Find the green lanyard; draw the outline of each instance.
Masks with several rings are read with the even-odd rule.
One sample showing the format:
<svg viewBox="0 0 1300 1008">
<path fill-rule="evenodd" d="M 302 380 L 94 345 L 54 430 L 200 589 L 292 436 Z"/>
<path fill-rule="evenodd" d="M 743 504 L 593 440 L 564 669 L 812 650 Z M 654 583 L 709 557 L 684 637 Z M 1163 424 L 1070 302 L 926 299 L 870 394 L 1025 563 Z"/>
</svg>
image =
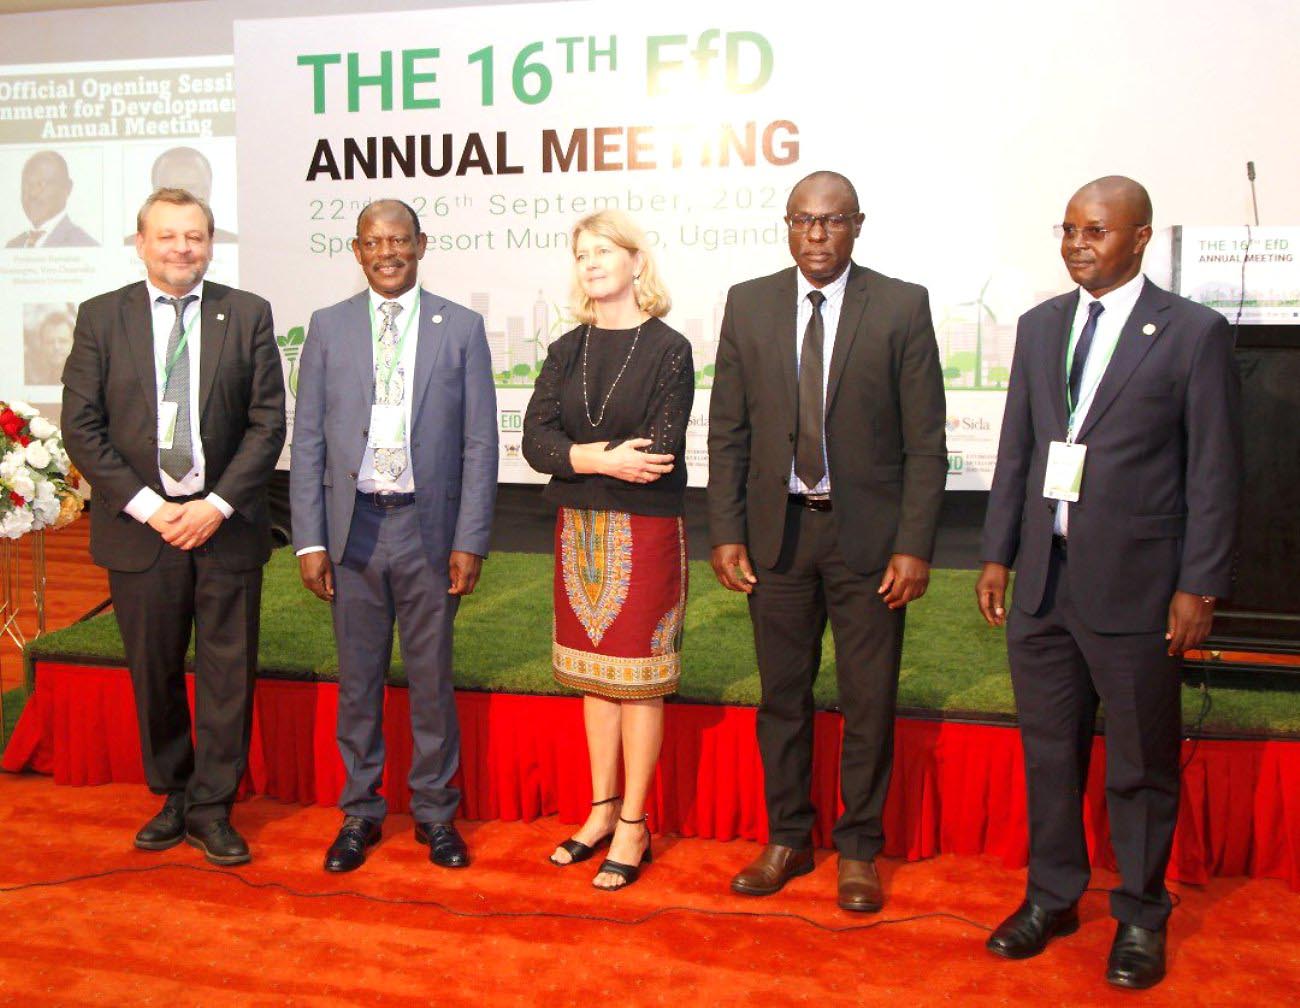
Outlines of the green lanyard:
<svg viewBox="0 0 1300 1008">
<path fill-rule="evenodd" d="M 163 381 L 163 387 L 164 397 L 168 389 L 170 378 L 175 366 L 181 357 L 187 350 L 189 335 L 199 317 L 199 312 L 193 316 L 188 326 L 184 327 L 175 349 L 164 364 Z"/>
<path fill-rule="evenodd" d="M 379 309 L 373 309 L 371 315 L 372 335 L 374 340 L 375 356 L 376 382 L 382 382 L 386 399 L 393 374 L 401 360 L 407 337 L 412 324 L 419 312 L 419 291 L 417 290 L 416 297 L 401 334 L 392 363 L 383 374 L 381 359 L 381 329 L 378 321 Z"/>
<path fill-rule="evenodd" d="M 1076 330 L 1073 322 L 1067 342 L 1064 373 L 1066 378 L 1065 387 L 1068 414 L 1066 443 L 1072 443 L 1075 426 L 1075 415 L 1079 404 L 1072 401 L 1069 378 L 1074 356 L 1076 341 Z M 1118 343 L 1117 339 L 1111 342 L 1092 388 L 1086 391 L 1095 393 L 1095 389 L 1104 375 Z M 1080 402 L 1088 397 L 1081 380 L 1080 387 Z"/>
</svg>

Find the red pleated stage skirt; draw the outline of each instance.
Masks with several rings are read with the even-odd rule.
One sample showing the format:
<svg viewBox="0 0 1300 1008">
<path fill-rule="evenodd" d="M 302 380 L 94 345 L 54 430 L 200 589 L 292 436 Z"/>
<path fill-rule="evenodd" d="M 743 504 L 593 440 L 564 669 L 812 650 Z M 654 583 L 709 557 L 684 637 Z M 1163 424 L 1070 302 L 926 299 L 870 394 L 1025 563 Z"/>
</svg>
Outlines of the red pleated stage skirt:
<svg viewBox="0 0 1300 1008">
<path fill-rule="evenodd" d="M 557 517 L 555 554 L 553 668 L 557 682 L 582 692 L 614 700 L 654 698 L 676 692 L 680 678 L 682 630 L 688 581 L 684 524 L 680 517 L 651 517 L 616 511 L 560 508 Z"/>
</svg>

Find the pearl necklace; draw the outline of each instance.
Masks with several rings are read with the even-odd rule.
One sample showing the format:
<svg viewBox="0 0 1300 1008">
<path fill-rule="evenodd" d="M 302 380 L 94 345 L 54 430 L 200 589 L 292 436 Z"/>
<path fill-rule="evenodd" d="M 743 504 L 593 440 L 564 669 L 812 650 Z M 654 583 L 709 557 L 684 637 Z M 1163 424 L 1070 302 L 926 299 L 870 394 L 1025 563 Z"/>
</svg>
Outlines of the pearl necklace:
<svg viewBox="0 0 1300 1008">
<path fill-rule="evenodd" d="M 644 321 L 637 328 L 630 348 L 627 355 L 601 405 L 597 416 L 593 418 L 590 410 L 587 375 L 588 347 L 590 338 L 591 324 L 587 325 L 583 341 L 582 364 L 582 387 L 585 415 L 593 429 L 603 423 L 610 400 L 634 353 Z"/>
</svg>

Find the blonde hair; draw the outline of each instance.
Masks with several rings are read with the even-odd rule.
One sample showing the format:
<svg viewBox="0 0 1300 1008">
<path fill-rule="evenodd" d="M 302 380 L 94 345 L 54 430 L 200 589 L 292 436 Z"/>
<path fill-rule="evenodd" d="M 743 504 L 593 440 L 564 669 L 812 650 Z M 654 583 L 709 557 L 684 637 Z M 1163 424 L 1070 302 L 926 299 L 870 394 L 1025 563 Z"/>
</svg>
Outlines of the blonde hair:
<svg viewBox="0 0 1300 1008">
<path fill-rule="evenodd" d="M 634 290 L 635 301 L 639 309 L 654 317 L 664 317 L 671 308 L 671 299 L 659 275 L 655 259 L 650 249 L 644 232 L 623 211 L 607 209 L 583 217 L 575 224 L 571 234 L 571 246 L 575 251 L 579 236 L 585 232 L 608 239 L 634 256 L 638 254 L 642 257 L 642 264 Z M 593 302 L 582 289 L 578 276 L 575 257 L 574 282 L 571 302 L 573 316 L 581 323 L 593 324 L 596 320 Z"/>
</svg>

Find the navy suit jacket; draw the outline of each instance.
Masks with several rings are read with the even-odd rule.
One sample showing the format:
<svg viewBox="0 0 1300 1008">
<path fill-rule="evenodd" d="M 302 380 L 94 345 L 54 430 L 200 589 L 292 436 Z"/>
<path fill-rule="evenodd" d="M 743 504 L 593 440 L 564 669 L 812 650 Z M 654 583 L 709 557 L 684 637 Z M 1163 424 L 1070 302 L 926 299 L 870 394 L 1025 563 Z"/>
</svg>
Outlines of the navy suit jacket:
<svg viewBox="0 0 1300 1008">
<path fill-rule="evenodd" d="M 498 444 L 495 389 L 483 318 L 479 314 L 421 288 L 419 303 L 419 323 L 408 441 L 421 535 L 426 553 L 444 566 L 452 549 L 487 556 L 497 484 Z M 333 561 L 342 561 L 356 500 L 357 479 L 367 443 L 373 387 L 373 346 L 368 289 L 312 315 L 300 360 L 290 467 L 290 496 L 295 547 L 326 546 Z"/>
<path fill-rule="evenodd" d="M 1221 314 L 1161 289 L 1146 280 L 1075 440 L 1088 446 L 1079 502 L 1069 505 L 1069 588 L 1080 615 L 1091 629 L 1105 634 L 1163 631 L 1174 590 L 1220 597 L 1229 595 L 1242 468 L 1239 387 L 1231 329 Z M 1039 304 L 1020 319 L 982 545 L 982 559 L 1017 568 L 1013 605 L 1033 615 L 1043 607 L 1057 502 L 1042 496 L 1049 442 L 1066 438 L 1066 345 L 1079 298 L 1077 290 Z"/>
</svg>

